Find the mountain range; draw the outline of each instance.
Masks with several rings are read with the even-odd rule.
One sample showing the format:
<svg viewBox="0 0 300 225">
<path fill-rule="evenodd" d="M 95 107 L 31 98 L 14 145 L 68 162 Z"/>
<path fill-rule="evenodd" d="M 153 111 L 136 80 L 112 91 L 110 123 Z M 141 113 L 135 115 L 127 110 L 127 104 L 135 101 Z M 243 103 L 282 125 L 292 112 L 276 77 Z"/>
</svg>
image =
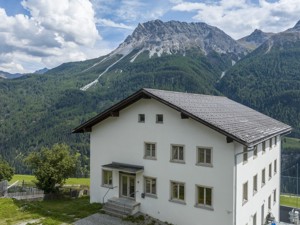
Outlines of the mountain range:
<svg viewBox="0 0 300 225">
<path fill-rule="evenodd" d="M 226 96 L 291 125 L 295 129 L 291 135 L 296 136 L 300 134 L 300 33 L 300 21 L 292 28 L 279 33 L 266 33 L 257 29 L 250 35 L 239 40 L 235 40 L 218 28 L 202 23 L 188 23 L 175 21 L 165 22 L 155 20 L 138 25 L 131 35 L 113 51 L 108 55 L 84 61 L 65 63 L 55 68 L 45 71 L 41 74 L 29 74 L 16 79 L 0 79 L 0 93 L 1 97 L 0 108 L 0 155 L 12 163 L 20 173 L 29 172 L 21 161 L 27 153 L 38 149 L 42 146 L 48 146 L 58 142 L 65 142 L 80 154 L 81 163 L 79 175 L 88 167 L 89 147 L 88 134 L 71 134 L 72 129 L 84 121 L 123 98 L 143 87 Z"/>
</svg>

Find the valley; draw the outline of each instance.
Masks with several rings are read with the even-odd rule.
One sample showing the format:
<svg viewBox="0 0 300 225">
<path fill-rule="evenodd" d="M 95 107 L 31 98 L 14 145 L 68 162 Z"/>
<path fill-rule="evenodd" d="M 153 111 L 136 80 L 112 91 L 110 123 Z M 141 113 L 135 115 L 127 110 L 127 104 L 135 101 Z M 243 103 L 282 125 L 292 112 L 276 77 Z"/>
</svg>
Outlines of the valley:
<svg viewBox="0 0 300 225">
<path fill-rule="evenodd" d="M 89 168 L 89 136 L 85 134 L 71 134 L 72 130 L 78 125 L 132 93 L 144 87 L 214 95 L 223 95 L 291 125 L 294 129 L 290 136 L 299 138 L 300 130 L 300 65 L 299 61 L 300 53 L 300 40 L 299 23 L 293 28 L 278 34 L 267 35 L 262 32 L 256 32 L 243 39 L 244 46 L 219 29 L 202 23 L 164 22 L 156 20 L 139 25 L 131 35 L 113 52 L 105 56 L 85 61 L 65 63 L 55 68 L 46 71 L 42 74 L 29 74 L 16 79 L 0 79 L 0 144 L 0 154 L 15 167 L 17 173 L 31 173 L 21 161 L 29 152 L 37 150 L 43 146 L 50 146 L 55 143 L 62 142 L 69 144 L 73 150 L 79 154 L 81 165 L 77 176 L 85 176 Z M 251 49 L 244 47 L 251 45 Z"/>
</svg>

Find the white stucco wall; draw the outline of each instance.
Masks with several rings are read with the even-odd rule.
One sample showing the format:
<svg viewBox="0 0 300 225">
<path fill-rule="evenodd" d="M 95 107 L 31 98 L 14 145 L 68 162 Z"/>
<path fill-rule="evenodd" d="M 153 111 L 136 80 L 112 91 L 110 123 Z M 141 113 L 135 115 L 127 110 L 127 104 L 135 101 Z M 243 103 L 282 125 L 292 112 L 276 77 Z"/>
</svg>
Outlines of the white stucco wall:
<svg viewBox="0 0 300 225">
<path fill-rule="evenodd" d="M 266 150 L 264 154 L 262 152 L 262 144 L 258 144 L 258 155 L 255 159 L 253 156 L 253 152 L 248 153 L 248 162 L 243 164 L 243 156 L 242 154 L 237 157 L 237 203 L 237 225 L 253 225 L 253 216 L 256 212 L 257 225 L 261 225 L 262 217 L 261 209 L 264 204 L 264 219 L 270 211 L 274 215 L 276 220 L 279 221 L 279 207 L 280 185 L 280 145 L 281 145 L 279 136 L 277 136 L 277 145 L 274 144 L 275 139 L 273 136 L 273 146 L 270 151 L 269 144 L 269 140 L 266 141 Z M 248 200 L 244 205 L 242 199 L 243 193 L 243 184 L 248 181 Z M 253 196 L 253 177 L 256 173 L 258 176 L 258 182 L 257 180 L 258 191 Z M 235 149 L 235 153 L 243 152 L 243 146 L 239 144 L 236 144 Z M 265 169 L 266 184 L 262 188 L 262 171 L 264 167 Z M 272 163 L 272 177 L 269 181 L 269 164 Z M 274 174 L 274 160 L 277 159 L 277 172 L 278 173 Z M 268 209 L 268 198 L 271 194 L 271 210 Z M 274 204 L 274 199 L 273 192 L 276 188 L 276 201 Z"/>
<path fill-rule="evenodd" d="M 101 202 L 107 188 L 101 187 L 101 177 L 102 165 L 113 162 L 117 162 L 144 166 L 144 172 L 137 175 L 136 184 L 136 201 L 141 203 L 141 211 L 161 220 L 182 225 L 201 225 L 233 224 L 233 199 L 234 151 L 235 143 L 227 143 L 225 136 L 191 119 L 181 119 L 180 113 L 161 103 L 151 99 L 143 99 L 120 111 L 119 117 L 109 118 L 94 126 L 91 133 L 91 202 Z M 213 211 L 194 207 L 196 200 L 196 185 L 201 185 L 213 187 Z M 213 147 L 213 167 L 206 167 L 196 166 L 196 146 Z M 185 182 L 185 204 L 170 202 L 170 180 Z M 142 199 L 140 194 L 144 192 L 143 176 L 157 177 L 157 198 L 146 197 Z M 185 164 L 174 163 L 170 162 L 170 144 L 181 144 L 185 146 Z M 157 142 L 157 160 L 150 160 L 144 159 L 144 142 Z M 113 196 L 119 197 L 119 172 L 113 171 L 113 185 L 118 187 L 110 191 L 105 200 Z M 155 114 L 164 114 L 164 124 L 156 124 Z M 138 114 L 146 114 L 146 123 L 138 123 Z"/>
</svg>

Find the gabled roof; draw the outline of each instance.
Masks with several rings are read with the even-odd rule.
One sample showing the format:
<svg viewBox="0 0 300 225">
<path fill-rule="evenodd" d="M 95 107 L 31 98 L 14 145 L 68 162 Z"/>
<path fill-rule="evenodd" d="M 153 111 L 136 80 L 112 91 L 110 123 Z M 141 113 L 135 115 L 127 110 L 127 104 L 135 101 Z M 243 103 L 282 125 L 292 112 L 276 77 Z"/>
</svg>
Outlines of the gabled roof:
<svg viewBox="0 0 300 225">
<path fill-rule="evenodd" d="M 89 132 L 93 126 L 111 116 L 116 116 L 121 110 L 142 98 L 152 98 L 180 112 L 183 119 L 184 118 L 191 118 L 221 133 L 228 137 L 228 140 L 232 139 L 246 146 L 250 147 L 267 139 L 276 135 L 282 134 L 290 132 L 293 129 L 288 125 L 269 117 L 250 108 L 222 96 L 215 96 L 196 94 L 176 92 L 152 89 L 142 89 L 123 100 L 74 129 L 73 133 Z"/>
</svg>

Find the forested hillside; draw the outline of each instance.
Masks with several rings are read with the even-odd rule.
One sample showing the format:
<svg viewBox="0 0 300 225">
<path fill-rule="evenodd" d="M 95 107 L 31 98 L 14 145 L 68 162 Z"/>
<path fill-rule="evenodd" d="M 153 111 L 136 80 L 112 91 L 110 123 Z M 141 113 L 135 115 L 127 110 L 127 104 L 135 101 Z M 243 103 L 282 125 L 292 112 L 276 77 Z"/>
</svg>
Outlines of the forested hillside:
<svg viewBox="0 0 300 225">
<path fill-rule="evenodd" d="M 72 150 L 80 154 L 80 164 L 77 175 L 82 176 L 87 174 L 89 162 L 89 134 L 72 134 L 71 131 L 80 124 L 123 98 L 144 87 L 195 93 L 218 95 L 223 95 L 256 109 L 261 112 L 278 119 L 294 127 L 293 136 L 300 136 L 300 33 L 296 28 L 278 34 L 274 34 L 251 53 L 247 55 L 248 51 L 219 29 L 202 23 L 192 24 L 176 22 L 164 23 L 160 21 L 152 21 L 140 26 L 114 51 L 108 55 L 86 61 L 65 63 L 42 74 L 33 74 L 10 80 L 0 78 L 0 156 L 11 163 L 16 169 L 16 173 L 30 173 L 22 161 L 29 152 L 38 150 L 43 146 L 49 147 L 56 143 L 65 143 L 71 146 Z"/>
<path fill-rule="evenodd" d="M 291 125 L 294 129 L 293 136 L 300 136 L 300 45 L 300 41 L 299 34 L 289 33 L 282 33 L 279 35 L 274 35 L 272 38 L 236 64 L 235 66 L 231 68 L 217 85 L 218 90 L 227 96 L 237 101 L 252 107 L 273 117 Z"/>
<path fill-rule="evenodd" d="M 146 87 L 182 91 L 210 94 L 221 94 L 213 87 L 223 69 L 228 68 L 229 62 L 224 61 L 219 55 L 208 57 L 194 53 L 191 57 L 177 56 L 171 56 L 155 57 L 150 60 L 146 57 L 142 57 L 134 63 L 129 63 L 130 55 L 99 79 L 99 84 L 86 91 L 81 91 L 80 87 L 93 80 L 111 63 L 117 59 L 112 59 L 106 63 L 94 67 L 86 71 L 85 70 L 103 59 L 101 58 L 83 62 L 64 64 L 42 75 L 30 75 L 19 79 L 9 80 L 0 80 L 0 93 L 1 97 L 0 118 L 1 131 L 0 136 L 0 152 L 3 157 L 12 163 L 18 173 L 30 172 L 23 165 L 22 160 L 28 152 L 37 150 L 43 146 L 50 146 L 55 143 L 62 142 L 69 144 L 74 151 L 78 151 L 81 155 L 81 163 L 83 168 L 87 167 L 89 154 L 88 134 L 71 134 L 72 129 L 109 106 L 141 88 Z M 213 66 L 212 61 L 218 61 L 218 66 Z"/>
</svg>

